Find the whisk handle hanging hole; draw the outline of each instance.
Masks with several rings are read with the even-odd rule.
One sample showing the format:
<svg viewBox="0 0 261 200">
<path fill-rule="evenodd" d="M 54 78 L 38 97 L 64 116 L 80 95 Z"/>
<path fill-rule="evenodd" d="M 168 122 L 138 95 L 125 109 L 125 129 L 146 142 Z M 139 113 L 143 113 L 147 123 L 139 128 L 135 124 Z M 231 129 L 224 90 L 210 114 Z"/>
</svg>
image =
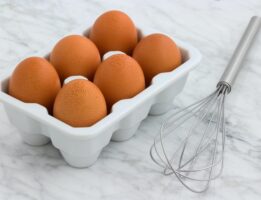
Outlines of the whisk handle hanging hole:
<svg viewBox="0 0 261 200">
<path fill-rule="evenodd" d="M 233 84 L 236 78 L 241 67 L 242 62 L 246 55 L 255 37 L 255 36 L 259 29 L 261 25 L 261 17 L 255 16 L 253 16 L 250 21 L 243 35 L 234 52 L 219 82 L 217 85 L 218 88 L 221 85 L 226 85 L 228 88 L 228 92 L 230 92 Z"/>
</svg>

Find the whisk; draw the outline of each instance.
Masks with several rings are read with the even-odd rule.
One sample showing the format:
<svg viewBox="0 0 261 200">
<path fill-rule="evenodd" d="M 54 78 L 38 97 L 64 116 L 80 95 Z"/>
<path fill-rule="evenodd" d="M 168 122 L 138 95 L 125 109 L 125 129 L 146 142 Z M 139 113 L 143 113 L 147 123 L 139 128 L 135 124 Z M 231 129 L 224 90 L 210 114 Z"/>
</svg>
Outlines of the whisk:
<svg viewBox="0 0 261 200">
<path fill-rule="evenodd" d="M 251 19 L 230 61 L 217 85 L 217 90 L 205 98 L 185 108 L 171 114 L 169 118 L 162 124 L 159 134 L 155 138 L 150 150 L 150 155 L 153 161 L 162 168 L 165 175 L 175 175 L 182 184 L 188 189 L 193 192 L 200 193 L 206 191 L 209 187 L 210 181 L 215 179 L 221 175 L 223 168 L 223 162 L 226 136 L 225 129 L 225 123 L 224 112 L 226 95 L 230 93 L 233 84 L 241 67 L 241 64 L 261 24 L 261 18 L 254 15 Z"/>
</svg>

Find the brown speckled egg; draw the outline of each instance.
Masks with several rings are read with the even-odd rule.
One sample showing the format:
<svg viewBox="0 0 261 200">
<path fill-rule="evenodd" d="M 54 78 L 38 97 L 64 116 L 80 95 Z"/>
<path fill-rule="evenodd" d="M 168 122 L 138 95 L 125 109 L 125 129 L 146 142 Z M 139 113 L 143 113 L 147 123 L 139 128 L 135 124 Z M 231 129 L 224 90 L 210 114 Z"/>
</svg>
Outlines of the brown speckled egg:
<svg viewBox="0 0 261 200">
<path fill-rule="evenodd" d="M 66 37 L 65 37 L 58 42 L 53 49 L 50 55 L 50 61 L 56 69 L 60 77 L 61 81 L 63 81 L 68 77 L 74 75 L 81 75 L 86 77 L 91 81 L 98 65 L 100 64 L 101 60 L 99 52 L 97 48 L 93 42 L 87 38 L 83 36 L 77 35 L 71 35 Z"/>
<path fill-rule="evenodd" d="M 120 11 L 112 10 L 114 11 L 109 11 L 101 15 L 95 22 L 90 32 L 89 36 L 91 40 L 95 43 L 99 50 L 101 55 L 102 55 L 109 51 L 121 51 L 127 54 L 131 54 L 136 44 L 137 44 L 138 36 L 137 30 L 134 24 L 128 15 Z"/>
<path fill-rule="evenodd" d="M 143 73 L 141 68 L 137 62 L 131 57 L 127 55 L 123 54 L 117 54 L 113 55 L 102 62 L 99 66 L 95 74 L 94 78 L 94 82 L 100 89 L 104 95 L 109 109 L 116 102 L 122 99 L 130 98 L 134 96 L 140 92 L 145 88 L 145 81 Z"/>
<path fill-rule="evenodd" d="M 101 119 L 106 116 L 107 112 L 106 103 L 103 95 L 97 86 L 87 80 L 77 79 L 69 82 L 62 87 L 57 96 L 55 100 L 53 112 L 54 117 L 74 127 L 86 127 L 92 125 Z"/>
<path fill-rule="evenodd" d="M 12 96 L 24 102 L 31 103 L 37 103 L 42 105 L 46 107 L 50 112 L 52 109 L 53 103 L 56 96 L 61 87 L 60 80 L 58 75 L 54 68 L 46 59 L 38 57 L 30 57 L 20 62 L 14 71 L 9 81 L 9 88 L 8 93 Z"/>
<path fill-rule="evenodd" d="M 182 60 L 181 52 L 173 40 L 167 36 L 162 34 L 152 34 L 145 37 L 138 43 L 133 52 L 133 58 L 138 61 L 143 70 L 145 77 L 146 81 L 146 85 L 149 85 L 153 77 L 159 73 L 164 72 L 172 71 L 181 64 Z"/>
</svg>

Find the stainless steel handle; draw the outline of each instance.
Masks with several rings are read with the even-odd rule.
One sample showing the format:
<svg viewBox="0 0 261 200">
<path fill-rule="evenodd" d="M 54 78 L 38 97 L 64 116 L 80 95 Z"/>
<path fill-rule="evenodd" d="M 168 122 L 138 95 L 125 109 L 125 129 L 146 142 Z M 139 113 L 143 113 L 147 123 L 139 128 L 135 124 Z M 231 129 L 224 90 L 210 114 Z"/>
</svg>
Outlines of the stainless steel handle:
<svg viewBox="0 0 261 200">
<path fill-rule="evenodd" d="M 228 92 L 230 92 L 233 84 L 236 78 L 241 67 L 242 62 L 246 55 L 250 46 L 251 46 L 253 40 L 255 36 L 258 31 L 261 24 L 261 18 L 257 16 L 253 16 L 250 21 L 241 39 L 232 56 L 218 84 L 218 87 L 220 84 L 224 84 L 228 86 Z"/>
</svg>

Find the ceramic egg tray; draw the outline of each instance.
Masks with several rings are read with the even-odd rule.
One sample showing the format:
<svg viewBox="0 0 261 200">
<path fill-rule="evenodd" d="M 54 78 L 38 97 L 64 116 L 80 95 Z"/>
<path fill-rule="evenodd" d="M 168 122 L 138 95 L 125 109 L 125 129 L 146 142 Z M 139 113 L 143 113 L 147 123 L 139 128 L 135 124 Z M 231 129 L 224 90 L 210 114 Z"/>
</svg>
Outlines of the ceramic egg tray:
<svg viewBox="0 0 261 200">
<path fill-rule="evenodd" d="M 38 104 L 30 103 L 25 103 L 7 94 L 8 82 L 10 76 L 12 72 L 8 72 L 0 78 L 0 100 L 3 104 L 10 121 L 18 128 L 24 141 L 28 144 L 37 146 L 46 144 L 51 140 L 52 144 L 59 150 L 68 164 L 75 167 L 87 167 L 91 165 L 96 161 L 104 147 L 112 140 L 117 141 L 123 141 L 129 139 L 134 135 L 143 119 L 149 114 L 156 115 L 166 112 L 170 107 L 174 98 L 183 88 L 190 72 L 199 64 L 201 57 L 200 53 L 190 45 L 175 38 L 172 38 L 181 49 L 183 60 L 183 64 L 173 71 L 159 74 L 153 78 L 151 85 L 134 97 L 130 99 L 121 100 L 114 105 L 111 113 L 91 127 L 75 128 L 68 125 L 48 114 L 46 108 Z M 149 33 L 143 32 L 143 36 Z"/>
</svg>

